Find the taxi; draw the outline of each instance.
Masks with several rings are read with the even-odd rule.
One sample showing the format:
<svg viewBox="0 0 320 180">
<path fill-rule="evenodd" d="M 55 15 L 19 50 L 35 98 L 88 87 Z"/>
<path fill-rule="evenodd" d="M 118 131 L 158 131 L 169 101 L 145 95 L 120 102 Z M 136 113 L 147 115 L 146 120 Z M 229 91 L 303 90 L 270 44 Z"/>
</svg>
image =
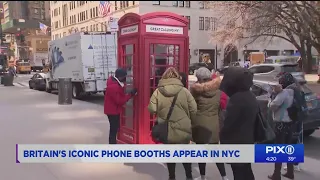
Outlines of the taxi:
<svg viewBox="0 0 320 180">
<path fill-rule="evenodd" d="M 16 72 L 19 73 L 26 73 L 30 74 L 31 72 L 31 66 L 29 62 L 19 62 L 17 63 Z"/>
</svg>

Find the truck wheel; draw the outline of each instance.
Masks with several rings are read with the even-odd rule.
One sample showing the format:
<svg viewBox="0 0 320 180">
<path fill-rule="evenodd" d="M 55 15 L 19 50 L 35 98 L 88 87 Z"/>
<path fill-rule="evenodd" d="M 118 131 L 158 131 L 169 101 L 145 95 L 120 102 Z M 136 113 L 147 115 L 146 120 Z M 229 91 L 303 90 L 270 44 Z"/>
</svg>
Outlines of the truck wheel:
<svg viewBox="0 0 320 180">
<path fill-rule="evenodd" d="M 315 129 L 312 129 L 308 130 L 304 130 L 303 135 L 304 137 L 308 137 L 312 135 L 315 131 Z"/>
<path fill-rule="evenodd" d="M 82 98 L 81 97 L 81 86 L 79 86 L 79 85 L 74 83 L 72 87 L 72 97 L 76 99 Z"/>
</svg>

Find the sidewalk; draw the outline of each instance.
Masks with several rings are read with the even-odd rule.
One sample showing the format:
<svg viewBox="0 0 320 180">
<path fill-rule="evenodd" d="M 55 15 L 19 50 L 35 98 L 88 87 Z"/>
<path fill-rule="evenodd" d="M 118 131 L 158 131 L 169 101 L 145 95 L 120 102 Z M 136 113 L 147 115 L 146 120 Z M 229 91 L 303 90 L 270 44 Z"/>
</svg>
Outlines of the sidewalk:
<svg viewBox="0 0 320 180">
<path fill-rule="evenodd" d="M 61 144 L 65 143 L 72 144 L 104 144 L 108 143 L 108 135 L 109 127 L 107 119 L 103 112 L 102 106 L 82 101 L 74 100 L 72 105 L 57 105 L 58 95 L 26 89 L 12 87 L 0 89 L 0 111 L 1 117 L 0 125 L 1 161 L 0 170 L 1 168 L 0 180 L 36 180 L 40 179 L 53 180 L 104 180 L 108 179 L 113 180 L 167 180 L 167 171 L 164 165 L 155 163 L 141 164 L 101 164 L 97 163 L 87 164 L 81 163 L 59 164 L 15 164 L 15 144 L 33 144 Z M 296 173 L 296 179 L 315 180 L 319 179 L 320 175 L 319 169 L 320 161 L 305 157 L 305 164 L 306 172 Z M 267 175 L 273 171 L 273 165 L 269 164 L 255 164 L 253 169 L 257 180 L 267 180 Z M 215 164 L 209 164 L 207 168 L 209 179 L 219 180 L 220 177 Z M 177 180 L 184 180 L 184 171 L 181 164 L 177 164 Z M 228 177 L 232 180 L 232 173 L 229 165 L 226 165 Z M 194 163 L 194 177 L 199 176 L 197 165 Z"/>
<path fill-rule="evenodd" d="M 308 82 L 309 83 L 317 83 L 317 82 L 319 78 L 320 77 L 316 74 L 307 74 L 306 73 L 305 78 Z"/>
</svg>

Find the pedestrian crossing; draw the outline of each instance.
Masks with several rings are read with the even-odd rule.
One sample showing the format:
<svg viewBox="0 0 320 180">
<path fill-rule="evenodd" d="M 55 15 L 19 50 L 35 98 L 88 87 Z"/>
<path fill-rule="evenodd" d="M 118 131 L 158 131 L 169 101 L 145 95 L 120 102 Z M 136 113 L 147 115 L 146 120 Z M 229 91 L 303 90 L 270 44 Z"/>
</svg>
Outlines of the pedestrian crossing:
<svg viewBox="0 0 320 180">
<path fill-rule="evenodd" d="M 15 82 L 12 84 L 16 87 L 23 88 L 29 88 L 29 86 L 28 82 Z"/>
</svg>

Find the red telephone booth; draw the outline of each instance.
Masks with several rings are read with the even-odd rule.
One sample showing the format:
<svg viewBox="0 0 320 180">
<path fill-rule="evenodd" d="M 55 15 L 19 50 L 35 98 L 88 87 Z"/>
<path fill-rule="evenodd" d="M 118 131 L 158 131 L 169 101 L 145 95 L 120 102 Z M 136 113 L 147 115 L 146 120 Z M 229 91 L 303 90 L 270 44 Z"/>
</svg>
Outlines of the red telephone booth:
<svg viewBox="0 0 320 180">
<path fill-rule="evenodd" d="M 125 15 L 118 21 L 119 27 L 118 50 L 118 63 L 120 67 L 126 68 L 128 72 L 127 81 L 125 86 L 128 91 L 134 87 L 138 89 L 138 95 L 125 104 L 121 117 L 120 128 L 118 135 L 118 142 L 128 144 L 148 144 L 153 143 L 150 135 L 152 127 L 154 123 L 155 117 L 149 113 L 147 108 L 150 97 L 157 86 L 158 82 L 165 70 L 169 67 L 175 67 L 181 72 L 188 73 L 189 61 L 189 48 L 188 25 L 188 20 L 174 13 L 162 12 L 150 13 L 141 16 L 134 13 L 129 13 Z"/>
</svg>

